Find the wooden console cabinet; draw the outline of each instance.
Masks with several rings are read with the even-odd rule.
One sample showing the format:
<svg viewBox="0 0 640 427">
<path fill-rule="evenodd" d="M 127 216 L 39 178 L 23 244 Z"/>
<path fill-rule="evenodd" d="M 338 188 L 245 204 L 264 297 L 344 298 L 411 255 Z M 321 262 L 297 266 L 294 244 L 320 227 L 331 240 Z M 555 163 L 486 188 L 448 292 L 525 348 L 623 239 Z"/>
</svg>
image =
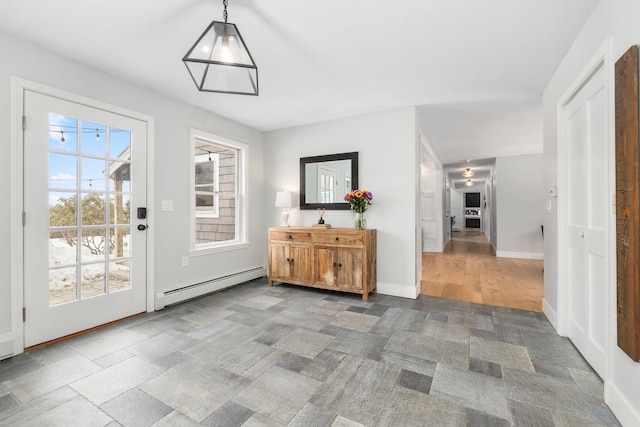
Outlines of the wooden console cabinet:
<svg viewBox="0 0 640 427">
<path fill-rule="evenodd" d="M 271 227 L 269 231 L 268 243 L 269 271 L 268 282 L 270 286 L 276 281 L 313 287 L 361 294 L 363 301 L 367 301 L 369 292 L 376 292 L 376 230 L 336 229 L 329 229 L 309 227 Z"/>
</svg>

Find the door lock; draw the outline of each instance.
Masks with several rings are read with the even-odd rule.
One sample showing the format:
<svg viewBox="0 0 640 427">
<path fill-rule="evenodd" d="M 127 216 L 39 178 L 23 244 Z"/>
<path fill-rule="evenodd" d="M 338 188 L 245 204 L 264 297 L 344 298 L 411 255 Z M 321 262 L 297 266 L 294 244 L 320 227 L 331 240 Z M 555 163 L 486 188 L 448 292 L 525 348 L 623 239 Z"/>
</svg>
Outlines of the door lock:
<svg viewBox="0 0 640 427">
<path fill-rule="evenodd" d="M 137 226 L 138 230 L 143 231 L 147 229 L 148 228 L 147 225 L 143 224 L 140 224 Z"/>
</svg>

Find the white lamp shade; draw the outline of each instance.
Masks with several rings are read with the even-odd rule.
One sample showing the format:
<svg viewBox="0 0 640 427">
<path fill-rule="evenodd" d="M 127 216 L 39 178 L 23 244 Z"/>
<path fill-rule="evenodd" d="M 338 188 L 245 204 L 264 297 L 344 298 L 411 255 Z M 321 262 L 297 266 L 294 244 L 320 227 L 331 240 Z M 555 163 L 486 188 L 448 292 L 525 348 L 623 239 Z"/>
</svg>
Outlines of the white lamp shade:
<svg viewBox="0 0 640 427">
<path fill-rule="evenodd" d="M 293 206 L 293 195 L 291 192 L 287 191 L 279 191 L 278 193 L 277 191 L 275 206 L 276 207 L 288 208 Z"/>
</svg>

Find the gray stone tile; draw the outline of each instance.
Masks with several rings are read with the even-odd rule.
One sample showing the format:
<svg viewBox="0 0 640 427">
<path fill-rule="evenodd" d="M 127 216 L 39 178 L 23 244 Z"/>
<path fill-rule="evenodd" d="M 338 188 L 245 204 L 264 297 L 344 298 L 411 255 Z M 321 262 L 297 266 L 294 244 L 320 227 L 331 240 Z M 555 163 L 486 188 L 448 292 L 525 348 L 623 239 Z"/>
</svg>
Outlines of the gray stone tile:
<svg viewBox="0 0 640 427">
<path fill-rule="evenodd" d="M 444 323 L 426 318 L 419 333 L 423 336 L 445 341 L 450 341 L 460 343 L 468 343 L 470 338 L 469 327 L 457 325 L 450 323 Z"/>
<path fill-rule="evenodd" d="M 250 380 L 233 373 L 218 368 L 198 359 L 193 359 L 180 364 L 140 385 L 139 388 L 171 407 L 176 409 L 199 423 L 221 406 L 234 395 L 249 384 Z"/>
<path fill-rule="evenodd" d="M 254 413 L 254 412 L 232 401 L 229 401 L 215 411 L 201 423 L 203 426 L 216 427 L 229 427 L 242 426 Z"/>
<path fill-rule="evenodd" d="M 235 373 L 249 379 L 254 380 L 260 376 L 267 370 L 273 366 L 277 365 L 287 354 L 287 352 L 253 341 L 248 341 L 238 346 L 229 352 L 219 357 L 215 364 L 219 368 Z"/>
<path fill-rule="evenodd" d="M 300 355 L 301 356 L 313 359 L 320 353 L 333 341 L 334 337 L 320 333 L 299 328 L 295 330 L 291 333 L 283 338 L 273 345 L 276 348 Z"/>
<path fill-rule="evenodd" d="M 520 314 L 504 313 L 493 311 L 493 319 L 495 324 L 507 327 L 516 328 L 523 330 L 536 331 L 544 331 L 553 335 L 555 335 L 555 331 L 548 321 L 544 321 L 537 317 L 533 316 L 528 316 Z"/>
<path fill-rule="evenodd" d="M 522 330 L 527 350 L 531 359 L 535 366 L 550 365 L 573 368 L 586 371 L 591 371 L 590 367 L 584 359 L 571 343 L 569 339 L 565 337 L 561 337 L 557 335 L 537 332 L 530 330 Z"/>
<path fill-rule="evenodd" d="M 117 421 L 123 426 L 140 427 L 150 426 L 160 420 L 173 411 L 173 409 L 160 401 L 138 389 L 133 389 L 102 405 L 101 408 Z"/>
<path fill-rule="evenodd" d="M 91 334 L 86 334 L 72 340 L 67 345 L 74 350 L 89 359 L 93 360 L 123 349 L 137 343 L 147 339 L 147 336 L 131 330 L 117 327 L 111 327 L 99 330 Z"/>
<path fill-rule="evenodd" d="M 22 403 L 26 402 L 49 393 L 72 382 L 76 381 L 100 370 L 99 366 L 81 356 L 77 355 L 56 363 L 52 364 L 10 380 L 5 381 L 4 384 L 11 393 Z"/>
<path fill-rule="evenodd" d="M 314 379 L 277 367 L 272 367 L 254 382 L 247 386 L 233 397 L 233 401 L 252 410 L 283 424 L 289 423 L 315 392 L 320 383 Z"/>
<path fill-rule="evenodd" d="M 1 361 L 0 366 L 0 382 L 16 378 L 23 375 L 34 371 L 40 369 L 43 365 L 40 363 L 33 357 L 29 354 L 24 353 Z"/>
<path fill-rule="evenodd" d="M 301 310 L 285 310 L 275 315 L 269 319 L 274 322 L 290 326 L 297 328 L 302 327 L 314 331 L 318 331 L 323 328 L 332 320 L 333 316 L 317 313 L 309 312 L 303 309 Z"/>
<path fill-rule="evenodd" d="M 469 369 L 470 371 L 492 376 L 498 378 L 502 378 L 502 368 L 500 364 L 495 363 L 479 359 L 471 358 L 469 364 Z"/>
<path fill-rule="evenodd" d="M 303 369 L 300 373 L 318 381 L 325 381 L 327 377 L 331 374 L 346 356 L 346 354 L 330 349 L 325 349 Z"/>
<path fill-rule="evenodd" d="M 441 313 L 439 312 L 429 312 L 427 316 L 427 319 L 444 323 L 448 322 L 449 314 L 448 312 Z"/>
<path fill-rule="evenodd" d="M 381 317 L 389 308 L 389 306 L 375 303 L 374 305 L 368 308 L 364 313 L 372 316 Z"/>
<path fill-rule="evenodd" d="M 320 332 L 324 334 L 336 337 L 341 336 L 343 336 L 352 332 L 354 331 L 352 331 L 347 329 L 332 325 L 327 325 L 318 332 Z"/>
<path fill-rule="evenodd" d="M 202 425 L 189 418 L 177 411 L 173 411 L 168 415 L 163 418 L 154 424 L 153 423 L 153 427 L 196 427 Z"/>
<path fill-rule="evenodd" d="M 348 419 L 341 416 L 337 416 L 335 420 L 331 425 L 331 427 L 366 427 L 364 425 Z"/>
<path fill-rule="evenodd" d="M 561 379 L 539 374 L 515 369 L 503 368 L 503 377 L 505 385 L 510 392 L 509 396 L 511 399 L 552 410 L 563 411 L 595 419 L 595 414 L 589 414 L 589 406 L 583 395 L 573 381 Z"/>
<path fill-rule="evenodd" d="M 5 417 L 2 415 L 9 413 L 13 410 L 17 409 L 20 403 L 10 394 L 5 394 L 0 397 L 0 420 Z"/>
<path fill-rule="evenodd" d="M 259 413 L 254 413 L 251 418 L 249 418 L 241 427 L 284 427 L 284 425 L 270 418 Z"/>
<path fill-rule="evenodd" d="M 593 372 L 588 372 L 572 368 L 568 368 L 568 371 L 579 389 L 585 394 L 593 398 L 596 402 L 603 403 L 604 401 L 604 392 L 603 394 L 604 385 L 602 380 L 598 375 Z"/>
<path fill-rule="evenodd" d="M 395 307 L 390 307 L 379 319 L 375 325 L 371 328 L 370 332 L 378 335 L 389 336 L 395 331 L 410 331 L 415 332 L 421 329 L 428 313 L 416 310 L 406 309 Z"/>
<path fill-rule="evenodd" d="M 465 407 L 442 399 L 402 387 L 396 387 L 388 398 L 379 420 L 371 425 L 383 427 L 389 426 L 418 427 L 446 427 L 467 426 Z"/>
<path fill-rule="evenodd" d="M 469 361 L 469 345 L 465 343 L 459 343 L 431 338 L 425 337 L 415 333 L 400 331 L 396 331 L 389 339 L 384 348 L 387 350 L 412 356 L 435 362 L 459 367 L 467 370 Z"/>
<path fill-rule="evenodd" d="M 336 418 L 336 414 L 331 411 L 317 407 L 311 404 L 307 403 L 291 421 L 288 425 L 288 427 L 322 427 L 331 426 Z"/>
<path fill-rule="evenodd" d="M 193 357 L 189 355 L 180 351 L 176 351 L 168 354 L 160 358 L 155 360 L 153 363 L 163 368 L 166 370 L 171 368 L 192 358 Z"/>
<path fill-rule="evenodd" d="M 364 359 L 348 355 L 333 372 L 320 386 L 309 402 L 324 409 L 330 410 L 347 418 L 365 425 L 374 425 L 379 419 L 388 400 L 388 396 L 393 390 L 401 368 L 368 359 Z"/>
<path fill-rule="evenodd" d="M 335 326 L 347 329 L 354 330 L 366 333 L 370 331 L 375 324 L 379 321 L 378 317 L 350 311 L 345 311 L 335 315 L 333 319 L 329 324 Z"/>
<path fill-rule="evenodd" d="M 527 351 L 526 347 L 501 342 L 474 337 L 470 337 L 470 357 L 493 362 L 511 368 L 525 370 L 534 372 L 534 368 Z"/>
<path fill-rule="evenodd" d="M 1 419 L 3 425 L 11 426 L 16 425 L 20 422 L 25 423 L 33 418 L 45 413 L 61 405 L 78 397 L 78 394 L 70 388 L 65 386 L 57 389 L 45 395 L 26 402 L 19 402 L 20 406 L 15 406 L 11 405 L 2 415 Z"/>
<path fill-rule="evenodd" d="M 262 331 L 260 335 L 254 340 L 257 342 L 267 345 L 272 345 L 296 329 L 295 327 L 280 324 L 274 322 L 268 321 L 256 326 L 256 328 Z"/>
<path fill-rule="evenodd" d="M 432 377 L 435 374 L 436 362 L 428 361 L 421 358 L 391 351 L 383 349 L 379 354 L 379 361 L 396 365 L 405 370 L 415 372 Z"/>
<path fill-rule="evenodd" d="M 262 310 L 265 310 L 284 301 L 284 299 L 282 298 L 262 295 L 258 295 L 254 297 L 241 302 L 240 304 L 249 307 Z"/>
<path fill-rule="evenodd" d="M 174 331 L 166 331 L 168 332 L 151 337 L 132 346 L 126 348 L 127 351 L 143 359 L 151 362 L 161 358 L 173 352 L 186 349 L 199 342 L 199 340 Z"/>
<path fill-rule="evenodd" d="M 328 347 L 340 352 L 346 353 L 371 359 L 378 360 L 380 351 L 383 349 L 388 339 L 387 337 L 364 333 L 356 331 L 347 331 L 336 337 L 328 346 Z"/>
<path fill-rule="evenodd" d="M 181 312 L 177 312 L 173 315 L 166 314 L 149 320 L 144 322 L 133 325 L 126 328 L 127 330 L 141 334 L 145 336 L 145 338 L 164 333 L 169 330 L 173 330 L 187 334 L 197 329 L 202 326 L 197 323 L 188 321 L 181 318 L 178 316 L 185 316 L 193 311 L 187 310 Z M 170 307 L 164 309 L 165 311 L 170 310 Z M 133 342 L 127 345 L 127 346 L 133 344 Z"/>
<path fill-rule="evenodd" d="M 345 304 L 340 303 L 333 301 L 325 300 L 321 300 L 308 307 L 307 311 L 319 314 L 325 314 L 323 315 L 333 316 L 346 310 L 349 306 Z"/>
<path fill-rule="evenodd" d="M 490 414 L 480 411 L 474 409 L 468 408 L 467 411 L 467 419 L 468 425 L 476 427 L 509 427 L 513 424 L 506 419 L 500 418 Z"/>
<path fill-rule="evenodd" d="M 514 422 L 514 426 L 519 427 L 538 427 L 555 426 L 551 413 L 548 409 L 509 399 L 508 398 L 508 403 L 511 414 L 511 418 Z"/>
<path fill-rule="evenodd" d="M 228 320 L 245 325 L 251 326 L 255 326 L 268 320 L 275 314 L 274 312 L 265 310 L 257 309 L 240 305 L 236 305 L 229 308 L 235 312 L 235 313 L 224 318 Z"/>
<path fill-rule="evenodd" d="M 296 373 L 300 373 L 309 363 L 311 363 L 312 359 L 301 356 L 294 354 L 289 354 L 276 365 L 282 368 Z"/>
<path fill-rule="evenodd" d="M 80 427 L 93 426 L 103 426 L 108 424 L 113 420 L 109 416 L 86 400 L 80 396 L 77 397 L 38 415 L 28 420 L 20 420 L 11 424 L 16 427 L 25 426 L 76 426 Z"/>
<path fill-rule="evenodd" d="M 510 418 L 506 397 L 505 387 L 501 379 L 478 373 L 451 367 L 440 363 L 436 368 L 436 372 L 433 378 L 430 394 L 477 410 L 486 412 L 497 417 L 506 419 Z"/>
<path fill-rule="evenodd" d="M 229 310 L 225 308 L 214 307 L 209 307 L 201 308 L 191 313 L 186 314 L 180 317 L 183 320 L 200 325 L 208 325 L 224 318 L 231 315 L 235 314 L 236 312 Z"/>
<path fill-rule="evenodd" d="M 107 368 L 123 361 L 134 356 L 125 350 L 120 350 L 113 353 L 108 354 L 100 358 L 94 360 L 94 364 L 95 363 L 103 368 Z"/>
<path fill-rule="evenodd" d="M 452 311 L 449 315 L 448 324 L 462 326 L 470 328 L 482 329 L 484 330 L 491 331 L 494 329 L 493 318 L 489 316 L 484 316 L 475 314 L 459 312 Z"/>
<path fill-rule="evenodd" d="M 426 394 L 429 394 L 433 378 L 429 376 L 406 370 L 402 369 L 400 373 L 398 380 L 397 385 Z"/>
<path fill-rule="evenodd" d="M 156 365 L 136 357 L 134 357 L 88 376 L 70 384 L 71 387 L 90 401 L 98 406 L 133 388 L 160 373 L 162 369 Z"/>
<path fill-rule="evenodd" d="M 221 330 L 214 334 L 210 335 L 199 343 L 185 350 L 186 353 L 206 361 L 212 362 L 235 348 L 243 343 L 254 339 L 261 335 L 262 331 L 245 325 L 237 324 L 225 320 L 224 322 L 229 325 L 228 328 Z"/>
<path fill-rule="evenodd" d="M 620 424 L 612 414 L 610 419 L 602 422 L 591 418 L 585 418 L 579 415 L 561 411 L 552 411 L 553 422 L 556 427 L 603 427 L 620 426 Z"/>
<path fill-rule="evenodd" d="M 349 307 L 347 310 L 347 311 L 357 313 L 365 313 L 368 309 L 368 307 L 353 306 L 349 306 Z"/>
</svg>

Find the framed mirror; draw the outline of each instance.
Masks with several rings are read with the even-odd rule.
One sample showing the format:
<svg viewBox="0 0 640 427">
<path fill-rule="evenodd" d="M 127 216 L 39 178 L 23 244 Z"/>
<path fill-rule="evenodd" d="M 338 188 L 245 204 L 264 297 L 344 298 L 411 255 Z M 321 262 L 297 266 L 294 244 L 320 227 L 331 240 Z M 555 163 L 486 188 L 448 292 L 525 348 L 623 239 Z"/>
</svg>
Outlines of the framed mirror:
<svg viewBox="0 0 640 427">
<path fill-rule="evenodd" d="M 300 210 L 308 210 L 322 208 L 329 210 L 346 210 L 350 209 L 349 203 L 344 201 L 344 195 L 358 187 L 358 152 L 309 157 L 300 158 Z"/>
</svg>

